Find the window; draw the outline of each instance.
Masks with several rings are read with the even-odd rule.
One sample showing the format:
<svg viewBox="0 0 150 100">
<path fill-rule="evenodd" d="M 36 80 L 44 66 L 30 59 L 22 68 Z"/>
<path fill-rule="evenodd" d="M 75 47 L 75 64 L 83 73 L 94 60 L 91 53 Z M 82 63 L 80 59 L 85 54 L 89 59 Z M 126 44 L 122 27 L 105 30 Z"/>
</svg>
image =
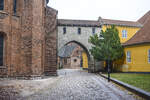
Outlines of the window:
<svg viewBox="0 0 150 100">
<path fill-rule="evenodd" d="M 127 62 L 131 62 L 131 53 L 132 52 L 128 51 L 127 52 L 126 58 L 127 56 Z"/>
<path fill-rule="evenodd" d="M 46 0 L 46 4 L 48 4 L 49 0 Z"/>
<path fill-rule="evenodd" d="M 150 64 L 150 48 L 148 51 L 148 61 Z"/>
<path fill-rule="evenodd" d="M 127 30 L 122 30 L 122 38 L 127 38 Z"/>
<path fill-rule="evenodd" d="M 0 0 L 0 10 L 3 10 L 4 8 L 4 0 Z"/>
<path fill-rule="evenodd" d="M 78 28 L 78 34 L 81 34 L 81 28 Z"/>
<path fill-rule="evenodd" d="M 3 51 L 4 43 L 4 39 L 3 35 L 0 34 L 0 66 L 3 66 Z"/>
<path fill-rule="evenodd" d="M 77 62 L 77 59 L 74 59 L 74 62 Z"/>
<path fill-rule="evenodd" d="M 99 37 L 100 39 L 104 39 L 102 34 L 100 32 Z"/>
<path fill-rule="evenodd" d="M 16 11 L 17 7 L 17 0 L 13 0 L 13 10 L 15 14 L 17 10 Z"/>
<path fill-rule="evenodd" d="M 64 27 L 63 30 L 63 34 L 66 34 L 66 27 Z"/>
<path fill-rule="evenodd" d="M 94 36 L 95 32 L 95 28 L 92 28 L 92 33 Z"/>
<path fill-rule="evenodd" d="M 67 58 L 64 58 L 64 64 L 67 64 Z"/>
</svg>

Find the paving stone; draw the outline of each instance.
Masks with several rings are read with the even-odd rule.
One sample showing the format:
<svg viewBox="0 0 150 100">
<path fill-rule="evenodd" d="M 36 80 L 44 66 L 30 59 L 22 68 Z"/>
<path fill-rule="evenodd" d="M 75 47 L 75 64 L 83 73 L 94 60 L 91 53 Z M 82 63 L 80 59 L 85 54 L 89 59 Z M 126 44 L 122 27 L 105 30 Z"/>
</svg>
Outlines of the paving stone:
<svg viewBox="0 0 150 100">
<path fill-rule="evenodd" d="M 79 69 L 63 69 L 58 71 L 59 79 L 56 83 L 48 88 L 44 91 L 42 91 L 26 98 L 23 99 L 28 100 L 135 100 L 135 98 L 126 91 L 121 90 L 113 84 L 110 82 L 109 84 L 106 79 L 103 78 L 98 75 L 92 74 L 85 71 L 83 71 Z"/>
</svg>

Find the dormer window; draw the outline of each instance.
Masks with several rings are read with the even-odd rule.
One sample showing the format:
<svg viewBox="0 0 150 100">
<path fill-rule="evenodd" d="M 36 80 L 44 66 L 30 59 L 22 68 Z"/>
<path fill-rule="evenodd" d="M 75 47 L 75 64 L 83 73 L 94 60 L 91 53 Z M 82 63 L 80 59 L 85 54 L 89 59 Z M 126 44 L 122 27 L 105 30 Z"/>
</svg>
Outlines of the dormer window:
<svg viewBox="0 0 150 100">
<path fill-rule="evenodd" d="M 127 30 L 122 30 L 122 38 L 127 38 Z"/>
<path fill-rule="evenodd" d="M 16 8 L 17 10 L 17 0 L 13 0 L 13 10 L 15 14 L 17 12 Z"/>
<path fill-rule="evenodd" d="M 0 10 L 3 10 L 4 8 L 4 0 L 0 0 Z"/>
</svg>

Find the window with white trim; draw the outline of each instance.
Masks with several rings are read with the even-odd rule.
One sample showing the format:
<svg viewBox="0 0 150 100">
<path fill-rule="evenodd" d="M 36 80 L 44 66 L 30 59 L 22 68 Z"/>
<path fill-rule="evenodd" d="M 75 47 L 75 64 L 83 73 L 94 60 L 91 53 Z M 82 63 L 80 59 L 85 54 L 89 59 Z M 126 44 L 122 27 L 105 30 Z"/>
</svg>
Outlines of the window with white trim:
<svg viewBox="0 0 150 100">
<path fill-rule="evenodd" d="M 122 38 L 127 38 L 127 30 L 122 30 Z"/>
<path fill-rule="evenodd" d="M 131 52 L 129 51 L 127 51 L 126 58 L 127 62 L 129 62 L 130 64 L 131 60 Z"/>
<path fill-rule="evenodd" d="M 150 48 L 148 51 L 148 61 L 150 64 Z"/>
</svg>

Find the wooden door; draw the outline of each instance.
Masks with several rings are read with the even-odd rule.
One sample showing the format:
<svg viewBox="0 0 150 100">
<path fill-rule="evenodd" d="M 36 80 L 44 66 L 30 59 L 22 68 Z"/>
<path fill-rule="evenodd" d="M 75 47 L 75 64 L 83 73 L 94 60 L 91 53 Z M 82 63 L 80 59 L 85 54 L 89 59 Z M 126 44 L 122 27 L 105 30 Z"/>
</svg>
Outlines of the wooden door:
<svg viewBox="0 0 150 100">
<path fill-rule="evenodd" d="M 82 56 L 83 64 L 83 68 L 87 69 L 88 67 L 88 58 L 86 52 L 82 52 Z"/>
</svg>

